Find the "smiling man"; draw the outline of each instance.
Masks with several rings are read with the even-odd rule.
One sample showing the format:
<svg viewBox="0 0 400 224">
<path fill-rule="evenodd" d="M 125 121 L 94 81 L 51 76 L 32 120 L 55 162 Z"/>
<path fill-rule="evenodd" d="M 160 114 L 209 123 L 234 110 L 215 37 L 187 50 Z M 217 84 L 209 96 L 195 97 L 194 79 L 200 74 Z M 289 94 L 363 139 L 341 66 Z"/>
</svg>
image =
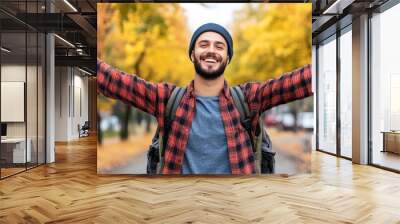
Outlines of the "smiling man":
<svg viewBox="0 0 400 224">
<path fill-rule="evenodd" d="M 199 28 L 194 34 L 191 41 L 189 49 L 189 55 L 194 64 L 195 70 L 198 75 L 207 80 L 211 80 L 219 78 L 223 80 L 222 75 L 229 60 L 232 56 L 232 49 L 227 47 L 232 47 L 232 41 L 229 35 L 224 33 L 225 30 L 222 30 L 218 33 L 214 31 L 205 31 L 208 30 L 218 30 L 219 26 L 212 24 L 207 24 L 204 26 Z M 216 27 L 213 29 L 209 27 L 215 26 Z M 224 37 L 219 34 L 219 33 L 223 33 Z M 226 36 L 227 40 L 224 39 Z"/>
<path fill-rule="evenodd" d="M 240 121 L 240 114 L 233 101 L 231 93 L 223 74 L 226 67 L 233 58 L 233 41 L 228 31 L 220 25 L 213 23 L 207 23 L 198 28 L 192 36 L 189 46 L 189 55 L 196 73 L 192 82 L 187 86 L 170 126 L 166 128 L 165 114 L 168 100 L 176 86 L 169 83 L 152 83 L 133 75 L 127 75 L 98 60 L 97 76 L 98 90 L 106 96 L 119 99 L 156 117 L 162 135 L 166 137 L 166 145 L 161 170 L 161 174 L 251 174 L 256 172 L 255 158 L 250 137 Z M 311 86 L 311 71 L 310 64 L 274 79 L 263 82 L 248 82 L 239 86 L 243 92 L 252 117 L 251 118 L 252 130 L 255 130 L 261 113 L 275 106 L 303 98 L 312 95 Z"/>
</svg>

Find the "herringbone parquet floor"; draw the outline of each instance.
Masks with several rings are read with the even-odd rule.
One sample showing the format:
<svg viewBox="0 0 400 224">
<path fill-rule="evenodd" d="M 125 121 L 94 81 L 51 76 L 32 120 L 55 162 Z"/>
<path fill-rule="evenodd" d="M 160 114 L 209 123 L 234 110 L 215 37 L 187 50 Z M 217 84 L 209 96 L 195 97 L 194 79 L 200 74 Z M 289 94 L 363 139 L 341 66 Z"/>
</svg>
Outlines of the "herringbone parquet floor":
<svg viewBox="0 0 400 224">
<path fill-rule="evenodd" d="M 250 176 L 231 177 L 227 176 L 158 177 L 132 176 L 100 176 L 96 174 L 96 140 L 92 137 L 78 142 L 57 145 L 56 163 L 39 167 L 24 173 L 0 181 L 0 223 L 179 223 L 374 223 L 400 223 L 400 175 L 368 166 L 351 165 L 352 162 L 314 151 L 312 158 L 312 174 L 305 174 L 286 177 L 282 176 L 266 176 L 262 177 Z"/>
</svg>

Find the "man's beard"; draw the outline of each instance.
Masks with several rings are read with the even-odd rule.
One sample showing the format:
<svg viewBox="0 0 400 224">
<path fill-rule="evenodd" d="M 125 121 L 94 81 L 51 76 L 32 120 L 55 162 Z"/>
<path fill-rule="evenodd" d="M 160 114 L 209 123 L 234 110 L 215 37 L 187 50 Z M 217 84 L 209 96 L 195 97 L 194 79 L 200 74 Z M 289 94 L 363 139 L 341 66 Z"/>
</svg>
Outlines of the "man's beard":
<svg viewBox="0 0 400 224">
<path fill-rule="evenodd" d="M 221 62 L 220 66 L 215 70 L 209 71 L 205 69 L 202 68 L 200 62 L 201 59 L 199 61 L 195 56 L 194 59 L 194 65 L 196 73 L 202 77 L 207 80 L 213 80 L 219 77 L 223 74 L 226 67 L 227 61 L 225 61 L 225 63 L 220 60 L 222 60 L 221 57 L 219 57 L 216 55 L 212 53 L 208 53 L 208 54 L 200 56 L 200 58 L 202 58 L 212 57 L 217 61 L 221 61 Z"/>
</svg>

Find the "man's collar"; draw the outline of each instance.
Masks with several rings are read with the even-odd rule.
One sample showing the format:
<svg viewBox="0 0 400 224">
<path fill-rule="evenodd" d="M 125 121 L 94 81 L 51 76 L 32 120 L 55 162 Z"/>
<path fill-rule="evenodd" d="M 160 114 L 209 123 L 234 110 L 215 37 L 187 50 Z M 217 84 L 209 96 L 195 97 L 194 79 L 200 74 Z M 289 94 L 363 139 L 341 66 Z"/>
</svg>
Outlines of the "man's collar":
<svg viewBox="0 0 400 224">
<path fill-rule="evenodd" d="M 224 86 L 220 93 L 221 94 L 222 94 L 228 99 L 230 96 L 229 88 L 228 84 L 226 80 L 224 80 Z M 189 96 L 195 97 L 194 86 L 194 80 L 192 80 L 188 86 L 187 90 L 189 94 Z"/>
</svg>

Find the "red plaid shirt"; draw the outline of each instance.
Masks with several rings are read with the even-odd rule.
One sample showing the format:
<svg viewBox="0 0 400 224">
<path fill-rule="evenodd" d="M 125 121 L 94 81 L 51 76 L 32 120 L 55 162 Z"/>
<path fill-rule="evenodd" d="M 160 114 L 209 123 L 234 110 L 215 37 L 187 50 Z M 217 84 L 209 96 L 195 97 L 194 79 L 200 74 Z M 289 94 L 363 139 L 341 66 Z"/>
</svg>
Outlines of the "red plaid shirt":
<svg viewBox="0 0 400 224">
<path fill-rule="evenodd" d="M 98 91 L 106 96 L 121 100 L 156 117 L 159 126 L 162 133 L 164 133 L 165 116 L 164 115 L 168 99 L 176 85 L 165 83 L 153 83 L 142 79 L 135 75 L 129 75 L 114 68 L 103 62 L 97 61 L 97 75 Z M 249 108 L 254 115 L 252 119 L 253 130 L 255 130 L 259 117 L 262 112 L 275 106 L 303 98 L 312 95 L 311 82 L 311 71 L 310 64 L 286 74 L 278 78 L 262 82 L 249 82 L 240 85 L 246 97 Z M 255 157 L 253 153 L 250 138 L 245 128 L 241 125 L 239 113 L 235 107 L 226 81 L 225 84 L 219 95 L 219 100 L 221 115 L 227 139 L 227 146 L 232 174 L 250 174 L 255 173 Z M 177 109 L 175 118 L 172 122 L 168 135 L 165 151 L 165 158 L 162 169 L 162 174 L 180 174 L 183 162 L 184 155 L 190 131 L 191 125 L 195 112 L 195 106 L 194 81 L 192 81 L 188 87 Z"/>
</svg>

